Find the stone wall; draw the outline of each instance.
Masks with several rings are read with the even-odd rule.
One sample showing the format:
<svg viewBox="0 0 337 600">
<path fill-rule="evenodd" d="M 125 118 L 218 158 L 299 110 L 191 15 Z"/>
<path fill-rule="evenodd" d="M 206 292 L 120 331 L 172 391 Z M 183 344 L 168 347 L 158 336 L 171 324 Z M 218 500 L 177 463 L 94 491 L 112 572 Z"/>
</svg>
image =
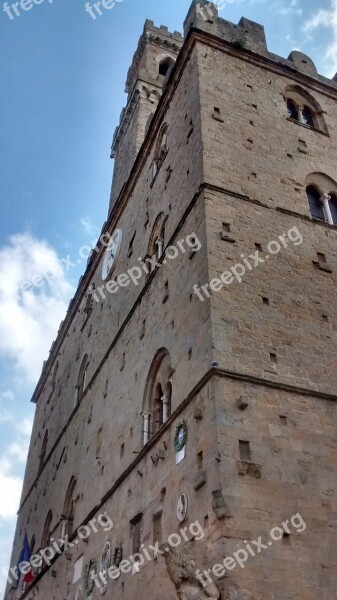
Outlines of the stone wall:
<svg viewBox="0 0 337 600">
<path fill-rule="evenodd" d="M 236 26 L 215 17 L 204 22 L 193 3 L 185 25 L 186 40 L 143 141 L 135 133 L 146 112 L 133 113 L 139 125 L 120 138 L 120 159 L 127 161 L 117 187 L 127 182 L 111 209 L 105 231 L 123 230 L 123 242 L 113 278 L 140 264 L 138 259 L 151 252 L 150 242 L 158 217 L 165 219 L 165 248 L 195 233 L 202 246 L 194 255 L 188 247 L 135 285 L 121 287 L 86 311 L 88 291 L 93 284 L 99 297 L 103 248 L 89 262 L 34 394 L 37 407 L 13 552 L 12 565 L 19 555 L 24 529 L 36 538 L 35 551 L 40 547 L 47 512 L 53 510 L 52 536 L 60 536 L 66 492 L 72 476 L 77 477 L 74 493 L 74 529 L 105 511 L 115 523 L 111 533 L 100 530 L 59 557 L 28 592 L 26 598 L 79 599 L 85 568 L 93 558 L 99 561 L 106 540 L 113 548 L 121 544 L 126 558 L 132 553 L 132 520 L 142 513 L 141 542 L 146 546 L 154 542 L 153 517 L 162 515 L 162 541 L 180 528 L 175 512 L 180 491 L 187 490 L 191 504 L 186 525 L 198 519 L 205 532 L 204 540 L 185 543 L 200 569 L 208 568 L 284 521 L 299 511 L 308 526 L 303 533 L 294 532 L 217 581 L 223 599 L 232 600 L 238 590 L 251 600 L 292 600 L 335 599 L 336 582 L 333 537 L 336 527 L 334 491 L 336 452 L 334 421 L 336 401 L 335 366 L 336 319 L 332 308 L 336 302 L 335 226 L 311 221 L 305 189 L 310 174 L 316 170 L 333 179 L 336 153 L 336 84 L 323 78 L 296 53 L 289 61 L 268 54 L 262 27 L 244 19 Z M 169 351 L 172 370 L 172 415 L 145 448 L 142 443 L 142 416 L 146 383 L 153 358 L 161 347 Z M 175 598 L 176 593 L 164 567 L 162 557 L 145 564 L 137 575 L 125 574 L 109 585 L 110 593 L 130 599 Z M 287 118 L 284 90 L 298 84 L 320 105 L 325 131 L 312 130 Z M 234 281 L 199 298 L 194 286 L 203 286 L 255 252 L 268 259 L 245 272 L 241 283 Z M 185 459 L 177 466 L 173 442 L 177 424 L 182 417 L 189 427 Z M 155 181 L 151 174 L 159 132 L 167 122 L 168 150 Z M 304 240 L 299 245 L 290 241 L 275 254 L 268 251 L 268 243 L 296 228 Z M 89 361 L 85 391 L 75 407 L 76 384 L 84 355 Z M 48 444 L 44 467 L 37 477 L 42 441 L 48 428 Z M 139 67 L 138 56 L 128 77 L 127 92 L 131 94 Z M 74 563 L 83 554 L 82 579 L 73 582 Z M 132 140 L 136 154 L 134 158 L 122 148 Z M 154 58 L 151 39 L 144 55 Z M 165 30 L 146 23 L 151 34 Z M 100 597 L 99 589 L 93 590 L 92 599 Z"/>
</svg>

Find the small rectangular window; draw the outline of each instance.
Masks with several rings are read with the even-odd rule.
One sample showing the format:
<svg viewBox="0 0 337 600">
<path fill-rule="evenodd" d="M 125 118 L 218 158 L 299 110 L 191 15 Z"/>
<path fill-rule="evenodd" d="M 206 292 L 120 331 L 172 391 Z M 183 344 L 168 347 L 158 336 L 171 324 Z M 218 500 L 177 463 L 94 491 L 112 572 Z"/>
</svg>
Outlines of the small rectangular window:
<svg viewBox="0 0 337 600">
<path fill-rule="evenodd" d="M 154 544 L 158 542 L 160 544 L 162 541 L 162 511 L 159 511 L 153 515 L 153 542 Z"/>
<path fill-rule="evenodd" d="M 130 521 L 131 525 L 132 545 L 134 555 L 135 553 L 139 553 L 139 552 L 141 544 L 142 526 L 143 517 L 143 513 L 139 513 Z"/>
<path fill-rule="evenodd" d="M 245 441 L 239 440 L 239 445 L 240 459 L 246 461 L 250 461 L 251 459 L 250 443 L 249 441 Z"/>
<path fill-rule="evenodd" d="M 323 253 L 317 252 L 317 257 L 319 262 L 325 263 L 327 262 L 326 257 L 327 256 Z"/>
</svg>

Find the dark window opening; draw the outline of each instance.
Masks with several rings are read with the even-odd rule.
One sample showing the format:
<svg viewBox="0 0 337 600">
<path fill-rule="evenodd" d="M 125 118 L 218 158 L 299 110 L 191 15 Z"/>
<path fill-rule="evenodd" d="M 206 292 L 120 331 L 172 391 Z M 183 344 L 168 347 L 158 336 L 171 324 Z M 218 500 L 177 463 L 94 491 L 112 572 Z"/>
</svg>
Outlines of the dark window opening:
<svg viewBox="0 0 337 600">
<path fill-rule="evenodd" d="M 157 543 L 158 541 L 159 545 L 162 541 L 162 512 L 157 512 L 153 517 L 153 543 Z"/>
<path fill-rule="evenodd" d="M 325 217 L 322 203 L 320 199 L 320 192 L 313 186 L 309 186 L 306 191 L 307 191 L 307 196 L 311 215 L 313 218 L 325 221 Z"/>
<path fill-rule="evenodd" d="M 132 533 L 132 542 L 133 552 L 134 554 L 139 553 L 141 544 L 142 526 L 142 521 L 143 515 L 144 514 L 140 513 L 134 517 L 131 521 Z"/>
<path fill-rule="evenodd" d="M 161 63 L 159 67 L 159 74 L 165 76 L 166 76 L 169 70 L 170 66 L 170 64 L 165 62 L 163 63 Z"/>
<path fill-rule="evenodd" d="M 302 111 L 303 120 L 304 124 L 310 126 L 310 127 L 314 127 L 314 120 L 312 111 L 307 107 L 304 107 Z"/>
<path fill-rule="evenodd" d="M 250 443 L 249 441 L 245 441 L 239 440 L 239 445 L 240 459 L 246 461 L 251 461 L 251 456 Z"/>
<path fill-rule="evenodd" d="M 299 120 L 299 117 L 297 108 L 295 104 L 292 100 L 288 99 L 287 102 L 287 106 L 288 114 L 289 118 L 296 119 L 294 120 Z"/>
<path fill-rule="evenodd" d="M 327 263 L 326 256 L 324 253 L 317 252 L 317 258 L 319 262 L 323 263 Z"/>
</svg>

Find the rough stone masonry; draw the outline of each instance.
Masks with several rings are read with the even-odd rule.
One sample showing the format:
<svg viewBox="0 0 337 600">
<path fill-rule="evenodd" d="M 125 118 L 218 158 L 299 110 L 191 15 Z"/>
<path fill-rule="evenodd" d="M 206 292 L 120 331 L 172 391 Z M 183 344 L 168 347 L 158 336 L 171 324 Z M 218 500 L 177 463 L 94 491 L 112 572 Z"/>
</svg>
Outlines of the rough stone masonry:
<svg viewBox="0 0 337 600">
<path fill-rule="evenodd" d="M 33 568 L 34 581 L 26 588 L 9 583 L 6 599 L 53 600 L 111 597 L 142 600 L 174 599 L 183 589 L 198 599 L 206 594 L 196 581 L 191 564 L 203 572 L 272 530 L 298 513 L 307 525 L 305 531 L 289 530 L 277 544 L 212 580 L 212 596 L 225 599 L 280 600 L 336 600 L 337 581 L 336 532 L 337 528 L 336 357 L 336 225 L 320 216 L 320 192 L 333 199 L 336 192 L 337 118 L 337 77 L 330 80 L 318 74 L 312 59 L 294 50 L 286 60 L 268 51 L 263 27 L 244 18 L 236 25 L 219 18 L 215 4 L 201 3 L 212 10 L 213 18 L 204 19 L 198 3 L 193 2 L 184 23 L 184 36 L 147 20 L 127 76 L 127 101 L 113 139 L 114 174 L 108 218 L 101 232 L 115 233 L 121 245 L 109 249 L 114 278 L 132 268 L 138 258 L 156 254 L 162 265 L 144 278 L 139 286 L 129 286 L 98 304 L 90 296 L 90 290 L 102 286 L 102 266 L 107 250 L 103 245 L 91 258 L 55 340 L 33 396 L 36 412 L 12 555 L 12 567 L 20 554 L 25 530 L 34 553 L 67 534 L 72 546 L 50 562 Z M 296 227 L 304 242 L 285 249 L 231 286 L 225 286 L 201 303 L 192 288 L 208 282 L 256 250 L 265 255 L 268 243 Z M 174 533 L 196 520 L 203 526 L 204 539 L 184 538 L 175 555 L 188 557 L 187 586 L 172 557 L 168 573 L 162 556 L 145 562 L 132 575 L 122 561 L 156 543 L 162 544 Z M 164 264 L 166 248 L 194 232 L 202 244 L 198 252 L 189 251 Z M 109 532 L 99 527 L 83 541 L 76 532 L 105 512 L 115 524 Z M 94 574 L 113 567 L 116 576 L 101 591 L 94 584 Z"/>
</svg>

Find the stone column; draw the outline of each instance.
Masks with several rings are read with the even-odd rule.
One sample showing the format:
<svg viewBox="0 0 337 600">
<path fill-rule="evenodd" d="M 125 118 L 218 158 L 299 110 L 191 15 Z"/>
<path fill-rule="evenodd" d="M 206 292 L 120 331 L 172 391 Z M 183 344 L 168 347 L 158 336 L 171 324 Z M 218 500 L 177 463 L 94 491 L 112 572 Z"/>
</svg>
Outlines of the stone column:
<svg viewBox="0 0 337 600">
<path fill-rule="evenodd" d="M 298 116 L 299 120 L 300 123 L 305 124 L 304 117 L 303 118 L 303 113 L 304 107 L 299 105 L 297 108 L 298 112 Z"/>
<path fill-rule="evenodd" d="M 329 201 L 331 200 L 331 196 L 325 193 L 321 198 L 321 202 L 323 203 L 323 209 L 325 217 L 329 224 L 333 224 L 333 221 L 330 208 Z"/>
<path fill-rule="evenodd" d="M 149 440 L 150 430 L 149 426 L 150 422 L 150 413 L 148 412 L 144 412 L 143 414 L 142 412 L 143 422 L 143 444 L 146 445 Z"/>
<path fill-rule="evenodd" d="M 158 260 L 162 257 L 163 253 L 164 241 L 163 239 L 159 237 L 156 241 L 155 244 L 157 248 L 157 258 Z"/>
<path fill-rule="evenodd" d="M 163 422 L 164 424 L 167 420 L 168 418 L 169 398 L 168 400 L 167 396 L 163 395 L 161 398 L 161 400 L 163 404 L 163 413 L 162 411 L 163 417 Z"/>
</svg>

